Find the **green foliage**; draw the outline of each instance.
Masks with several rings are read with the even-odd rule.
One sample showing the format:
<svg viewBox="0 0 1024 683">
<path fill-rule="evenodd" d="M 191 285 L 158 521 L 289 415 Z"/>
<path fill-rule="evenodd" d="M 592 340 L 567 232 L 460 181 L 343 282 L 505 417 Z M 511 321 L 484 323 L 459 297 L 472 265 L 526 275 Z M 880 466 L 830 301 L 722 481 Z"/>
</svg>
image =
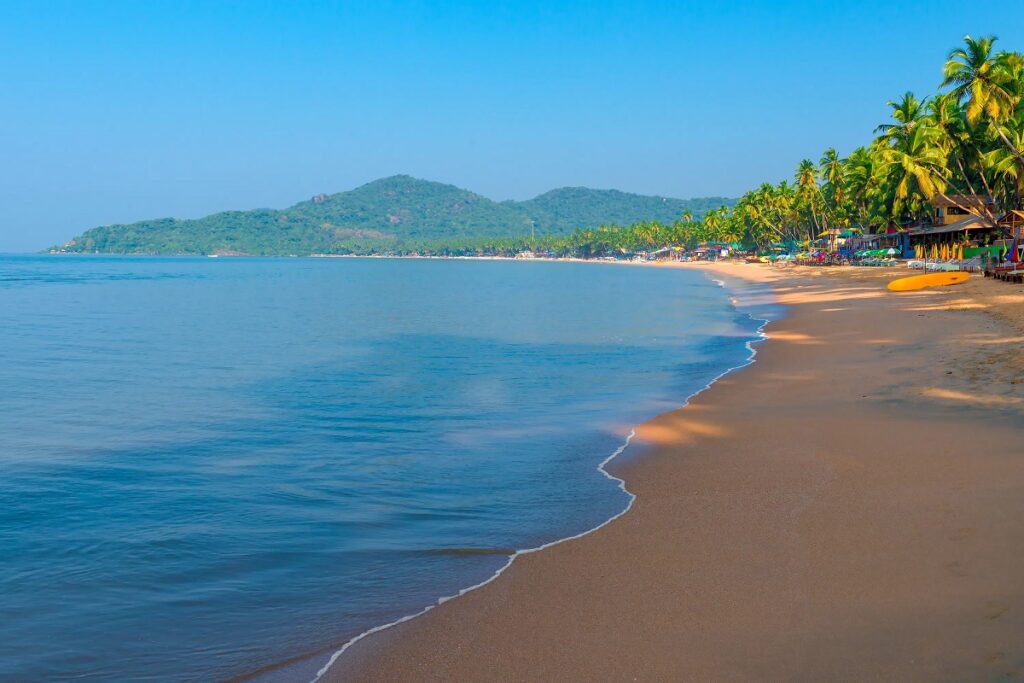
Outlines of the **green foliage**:
<svg viewBox="0 0 1024 683">
<path fill-rule="evenodd" d="M 764 183 L 735 201 L 718 198 L 678 200 L 580 188 L 560 188 L 524 202 L 495 202 L 455 187 L 397 176 L 280 211 L 265 210 L 223 213 L 194 221 L 161 220 L 92 229 L 63 248 L 68 251 L 128 253 L 209 253 L 225 251 L 260 254 L 358 253 L 508 255 L 530 250 L 561 256 L 612 256 L 669 246 L 691 246 L 704 242 L 742 243 L 764 249 L 774 243 L 800 243 L 853 227 L 871 231 L 928 220 L 935 197 L 955 206 L 995 228 L 999 210 L 1021 209 L 1024 192 L 1024 55 L 994 50 L 995 38 L 964 38 L 964 46 L 950 52 L 943 71 L 945 92 L 921 100 L 909 91 L 890 103 L 891 120 L 875 128 L 878 137 L 844 157 L 829 147 L 816 164 L 808 158 L 799 162 L 792 182 Z M 986 201 L 966 200 L 964 195 L 982 196 Z"/>
<path fill-rule="evenodd" d="M 927 221 L 932 214 L 932 201 L 938 198 L 979 219 L 985 226 L 996 227 L 1000 211 L 1021 208 L 1024 191 L 1024 55 L 994 51 L 995 38 L 974 39 L 966 35 L 963 48 L 952 50 L 943 71 L 945 92 L 923 100 L 908 92 L 890 103 L 891 121 L 876 127 L 877 138 L 843 158 L 832 147 L 825 151 L 817 165 L 808 158 L 798 163 L 793 182 L 765 183 L 743 195 L 733 207 L 706 212 L 702 221 L 680 220 L 667 227 L 642 223 L 623 230 L 613 227 L 574 234 L 567 245 L 577 255 L 607 254 L 617 249 L 646 248 L 674 245 L 690 245 L 698 241 L 741 242 L 764 249 L 774 243 L 799 244 L 850 228 L 872 231 Z M 964 198 L 973 195 L 986 198 L 983 202 Z"/>
<path fill-rule="evenodd" d="M 443 244 L 464 244 L 475 240 L 540 235 L 565 235 L 575 228 L 594 227 L 609 221 L 672 220 L 686 210 L 699 214 L 727 200 L 680 200 L 582 188 L 561 188 L 524 202 L 497 202 L 453 186 L 399 175 L 371 182 L 353 190 L 304 201 L 282 211 L 266 209 L 220 213 L 194 220 L 163 219 L 94 228 L 60 248 L 72 252 L 179 254 L 237 253 L 260 255 L 290 255 L 401 252 Z"/>
<path fill-rule="evenodd" d="M 547 234 L 564 234 L 574 228 L 596 227 L 600 225 L 625 225 L 650 220 L 668 223 L 676 219 L 685 212 L 701 215 L 722 205 L 731 205 L 735 200 L 717 197 L 683 200 L 631 194 L 615 190 L 599 190 L 577 187 L 556 189 L 524 202 L 505 202 L 516 206 L 533 220 L 537 231 Z"/>
<path fill-rule="evenodd" d="M 974 39 L 965 35 L 964 47 L 951 51 L 943 72 L 946 91 L 922 100 L 909 91 L 890 103 L 891 121 L 876 127 L 877 138 L 842 159 L 832 147 L 826 150 L 817 165 L 806 159 L 797 164 L 794 183 L 764 184 L 742 196 L 731 211 L 710 213 L 693 233 L 723 242 L 738 239 L 761 248 L 777 242 L 801 243 L 818 238 L 826 229 L 832 233 L 854 227 L 871 232 L 930 220 L 933 200 L 940 199 L 979 219 L 983 225 L 996 228 L 1000 211 L 1021 208 L 1024 191 L 1024 55 L 994 51 L 995 38 Z M 965 198 L 974 195 L 985 200 Z"/>
</svg>

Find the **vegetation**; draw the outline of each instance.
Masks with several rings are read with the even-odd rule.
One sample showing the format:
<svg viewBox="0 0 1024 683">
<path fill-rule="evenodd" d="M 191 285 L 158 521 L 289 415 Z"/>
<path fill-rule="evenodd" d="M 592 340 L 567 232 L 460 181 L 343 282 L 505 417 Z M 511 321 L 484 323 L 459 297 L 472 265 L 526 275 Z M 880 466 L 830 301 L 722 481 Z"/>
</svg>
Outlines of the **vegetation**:
<svg viewBox="0 0 1024 683">
<path fill-rule="evenodd" d="M 603 225 L 626 225 L 640 221 L 651 221 L 670 222 L 685 212 L 701 215 L 724 204 L 732 205 L 734 200 L 717 197 L 699 199 L 677 200 L 660 197 L 636 195 L 614 190 L 598 191 L 580 187 L 556 189 L 524 202 L 519 203 L 519 207 L 532 219 L 537 233 L 559 235 L 575 228 L 591 228 Z"/>
<path fill-rule="evenodd" d="M 454 186 L 397 175 L 372 182 L 351 191 L 316 197 L 282 211 L 266 209 L 218 213 L 198 220 L 157 219 L 126 225 L 103 226 L 88 231 L 58 249 L 71 252 L 182 254 L 235 253 L 262 255 L 291 255 L 428 251 L 443 246 L 543 235 L 563 235 L 575 228 L 593 228 L 606 219 L 629 223 L 642 220 L 670 221 L 685 210 L 699 214 L 726 201 L 722 198 L 683 200 L 636 195 L 610 190 L 567 188 L 552 191 L 528 201 L 499 203 Z"/>
<path fill-rule="evenodd" d="M 810 159 L 799 161 L 792 180 L 763 184 L 734 201 L 714 199 L 684 201 L 578 188 L 555 190 L 528 201 L 497 203 L 458 188 L 399 176 L 279 211 L 265 210 L 217 214 L 197 221 L 164 220 L 93 229 L 65 247 L 69 251 L 176 253 L 210 253 L 223 250 L 259 254 L 361 253 L 501 255 L 531 250 L 559 255 L 604 256 L 674 246 L 690 247 L 705 242 L 742 243 L 762 250 L 775 243 L 802 243 L 819 238 L 823 232 L 856 229 L 875 232 L 928 220 L 937 197 L 994 227 L 1001 211 L 1021 208 L 1024 191 L 1024 54 L 995 50 L 995 37 L 965 37 L 962 46 L 949 52 L 938 93 L 922 99 L 909 92 L 888 103 L 892 117 L 875 129 L 876 138 L 843 157 L 829 147 L 816 163 Z"/>
<path fill-rule="evenodd" d="M 688 215 L 668 224 L 645 222 L 623 228 L 612 226 L 577 231 L 570 236 L 535 241 L 503 240 L 441 247 L 447 253 L 503 253 L 531 247 L 552 253 L 591 256 L 698 244 L 703 242 L 740 243 L 763 250 L 776 243 L 800 244 L 819 238 L 823 232 L 856 229 L 873 233 L 927 221 L 938 198 L 994 228 L 1001 212 L 1021 208 L 1024 191 L 1024 55 L 995 50 L 996 39 L 965 37 L 963 45 L 948 54 L 938 94 L 921 99 L 909 92 L 888 103 L 892 118 L 876 128 L 877 137 L 843 157 L 829 147 L 816 162 L 808 158 L 799 162 L 791 181 L 764 184 L 744 194 L 737 203 L 706 212 L 700 221 Z M 971 202 L 970 194 L 984 199 Z"/>
</svg>

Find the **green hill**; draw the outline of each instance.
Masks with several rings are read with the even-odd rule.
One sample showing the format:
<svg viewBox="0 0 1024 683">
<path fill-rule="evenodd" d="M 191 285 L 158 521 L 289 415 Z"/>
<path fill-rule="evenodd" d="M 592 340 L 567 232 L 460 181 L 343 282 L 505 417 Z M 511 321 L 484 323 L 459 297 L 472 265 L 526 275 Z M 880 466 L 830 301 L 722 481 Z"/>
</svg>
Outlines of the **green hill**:
<svg viewBox="0 0 1024 683">
<path fill-rule="evenodd" d="M 496 202 L 456 186 L 395 175 L 369 183 L 350 191 L 318 196 L 283 210 L 263 209 L 223 212 L 195 220 L 161 219 L 93 228 L 55 250 L 67 252 L 106 253 L 186 254 L 227 253 L 273 255 L 328 253 L 364 253 L 422 244 L 454 243 L 464 239 L 527 235 L 533 230 L 538 234 L 565 234 L 577 228 L 616 223 L 627 224 L 643 220 L 673 221 L 686 210 L 698 215 L 711 208 L 735 202 L 724 198 L 683 200 L 637 195 L 611 190 L 568 188 L 554 190 L 527 201 Z"/>
<path fill-rule="evenodd" d="M 654 220 L 664 223 L 671 223 L 687 211 L 699 216 L 707 211 L 725 205 L 731 206 L 735 200 L 719 197 L 684 200 L 632 194 L 614 190 L 597 190 L 581 187 L 555 189 L 528 201 L 504 203 L 514 205 L 532 219 L 538 232 L 549 234 L 562 234 L 577 228 L 595 227 L 604 224 L 628 225 L 640 221 Z"/>
</svg>

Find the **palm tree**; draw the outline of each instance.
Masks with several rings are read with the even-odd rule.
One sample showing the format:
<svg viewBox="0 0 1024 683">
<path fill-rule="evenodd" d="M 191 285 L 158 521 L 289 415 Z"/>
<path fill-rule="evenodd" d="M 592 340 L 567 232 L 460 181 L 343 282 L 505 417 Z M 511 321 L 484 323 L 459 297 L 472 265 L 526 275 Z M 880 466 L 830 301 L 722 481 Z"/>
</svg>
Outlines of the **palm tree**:
<svg viewBox="0 0 1024 683">
<path fill-rule="evenodd" d="M 845 199 L 845 168 L 834 148 L 828 148 L 820 160 L 819 167 L 822 179 L 825 181 L 828 194 L 832 201 L 833 217 L 838 217 L 842 212 Z"/>
<path fill-rule="evenodd" d="M 704 242 L 714 241 L 718 241 L 719 234 L 722 224 L 722 216 L 721 209 L 716 209 L 707 212 L 703 218 L 703 224 L 702 237 Z"/>
<path fill-rule="evenodd" d="M 883 159 L 894 187 L 896 203 L 901 206 L 905 205 L 916 195 L 926 201 L 937 195 L 949 199 L 945 194 L 948 173 L 945 155 L 938 143 L 939 133 L 934 127 L 918 126 L 896 146 L 885 149 Z"/>
<path fill-rule="evenodd" d="M 845 177 L 848 195 L 856 215 L 862 227 L 869 223 L 871 215 L 871 203 L 879 194 L 879 165 L 876 161 L 877 155 L 872 153 L 868 148 L 858 146 L 845 161 Z"/>
<path fill-rule="evenodd" d="M 1008 78 L 1005 63 L 991 53 L 996 37 L 983 37 L 977 40 L 966 34 L 964 38 L 965 45 L 950 52 L 943 70 L 944 79 L 940 87 L 953 86 L 951 93 L 959 100 L 967 102 L 966 116 L 969 122 L 974 123 L 984 114 L 993 120 L 1004 120 L 1012 113 L 1019 98 Z"/>
<path fill-rule="evenodd" d="M 813 221 L 815 237 L 821 232 L 821 224 L 818 219 L 815 207 L 817 199 L 817 194 L 821 192 L 818 186 L 817 170 L 812 161 L 808 159 L 804 159 L 799 164 L 795 177 L 797 188 L 797 194 L 809 206 Z"/>
<path fill-rule="evenodd" d="M 806 159 L 797 167 L 793 182 L 766 183 L 744 194 L 732 209 L 720 208 L 708 211 L 702 220 L 687 212 L 669 226 L 643 221 L 626 227 L 606 225 L 590 230 L 578 230 L 566 237 L 540 237 L 537 243 L 559 253 L 596 256 L 631 249 L 678 244 L 691 246 L 702 241 L 750 241 L 760 247 L 777 240 L 800 239 L 848 221 L 856 221 L 863 227 L 878 227 L 892 221 L 903 222 L 925 217 L 934 198 L 942 197 L 992 226 L 997 225 L 993 206 L 960 200 L 959 194 L 988 195 L 1007 208 L 1021 207 L 1024 197 L 1024 55 L 994 51 L 994 38 L 973 39 L 966 36 L 963 46 L 951 52 L 944 68 L 944 93 L 921 100 L 909 92 L 890 104 L 893 119 L 877 128 L 880 136 L 843 159 L 830 147 L 816 164 Z M 462 246 L 442 246 L 451 253 L 463 251 L 514 253 L 523 248 L 526 237 Z M 434 251 L 437 244 L 418 245 L 421 251 Z"/>
<path fill-rule="evenodd" d="M 966 104 L 966 117 L 969 124 L 977 123 L 983 115 L 989 119 L 994 130 L 1001 140 L 1020 161 L 1024 164 L 1024 155 L 1014 147 L 1000 126 L 1014 115 L 1021 98 L 1020 72 L 1021 68 L 1021 56 L 1003 52 L 993 56 L 992 49 L 996 40 L 994 36 L 973 39 L 970 35 L 965 35 L 964 46 L 951 51 L 943 70 L 944 78 L 941 87 L 953 86 L 950 94 Z"/>
<path fill-rule="evenodd" d="M 1021 198 L 1024 193 L 1024 168 L 1013 153 L 1003 147 L 996 147 L 981 155 L 982 162 L 991 172 L 993 177 L 1000 187 L 1001 201 L 1006 208 L 1019 208 L 1021 204 Z M 1009 119 L 1006 129 L 1006 133 L 1012 145 L 1018 149 L 1024 149 L 1024 121 L 1018 118 Z"/>
<path fill-rule="evenodd" d="M 986 196 L 993 196 L 981 149 L 987 145 L 983 132 L 971 126 L 967 121 L 965 110 L 953 92 L 937 95 L 930 103 L 927 121 L 940 133 L 938 142 L 957 169 L 965 185 L 971 194 L 980 195 L 979 189 L 983 189 Z M 974 180 L 981 183 L 981 188 L 976 188 Z"/>
<path fill-rule="evenodd" d="M 897 122 L 894 124 L 884 123 L 877 126 L 874 132 L 880 132 L 885 140 L 890 141 L 894 139 L 908 136 L 915 126 L 920 122 L 924 115 L 927 98 L 920 100 L 911 92 L 907 90 L 899 101 L 888 100 L 887 104 L 892 110 L 891 117 Z"/>
</svg>

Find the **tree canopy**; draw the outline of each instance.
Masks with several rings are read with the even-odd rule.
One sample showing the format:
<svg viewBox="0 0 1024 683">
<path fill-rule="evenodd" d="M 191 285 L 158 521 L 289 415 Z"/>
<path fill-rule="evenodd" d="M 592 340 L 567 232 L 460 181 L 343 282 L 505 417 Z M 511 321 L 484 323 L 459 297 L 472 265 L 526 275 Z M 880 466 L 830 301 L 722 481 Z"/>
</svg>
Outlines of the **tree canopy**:
<svg viewBox="0 0 1024 683">
<path fill-rule="evenodd" d="M 65 250 L 142 253 L 211 253 L 220 249 L 259 254 L 353 253 L 438 254 L 509 254 L 526 249 L 588 258 L 673 246 L 689 247 L 705 242 L 741 243 L 760 249 L 775 243 L 800 243 L 818 238 L 823 232 L 856 228 L 870 233 L 927 221 L 937 200 L 994 227 L 1000 211 L 1021 208 L 1024 191 L 1024 55 L 997 50 L 995 37 L 967 37 L 946 58 L 937 92 L 924 98 L 907 91 L 888 103 L 891 118 L 874 128 L 877 136 L 843 156 L 830 146 L 817 160 L 799 160 L 792 178 L 759 185 L 736 200 L 713 198 L 687 201 L 566 187 L 525 202 L 497 203 L 458 188 L 399 176 L 297 205 L 284 211 L 227 212 L 196 221 L 161 220 L 93 229 L 65 246 Z"/>
<path fill-rule="evenodd" d="M 263 209 L 217 213 L 197 220 L 162 219 L 93 228 L 58 249 L 71 252 L 181 254 L 240 253 L 259 255 L 290 255 L 403 252 L 427 248 L 438 243 L 455 245 L 487 238 L 564 235 L 576 228 L 593 228 L 605 222 L 630 223 L 647 220 L 671 221 L 685 211 L 699 215 L 732 199 L 717 198 L 684 200 L 584 188 L 561 188 L 526 201 L 497 202 L 458 187 L 404 176 L 396 176 L 375 181 L 350 191 L 315 197 L 284 210 Z"/>
</svg>

